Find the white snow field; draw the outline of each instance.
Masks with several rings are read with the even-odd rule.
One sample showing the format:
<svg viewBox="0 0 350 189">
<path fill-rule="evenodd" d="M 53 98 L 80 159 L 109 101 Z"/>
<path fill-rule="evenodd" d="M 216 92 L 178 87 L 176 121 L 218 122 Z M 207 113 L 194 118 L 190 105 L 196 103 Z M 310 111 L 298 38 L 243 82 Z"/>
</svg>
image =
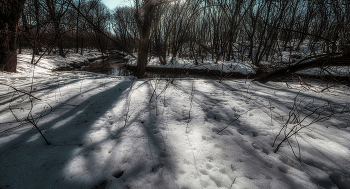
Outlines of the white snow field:
<svg viewBox="0 0 350 189">
<path fill-rule="evenodd" d="M 85 72 L 53 72 L 49 70 L 71 59 L 66 59 L 44 56 L 34 70 L 30 62 L 31 55 L 19 55 L 18 73 L 0 73 L 0 189 L 14 188 L 60 188 L 163 189 L 266 188 L 283 189 L 350 188 L 350 125 L 349 107 L 344 105 L 350 102 L 350 91 L 348 86 L 338 85 L 319 92 L 331 84 L 312 83 L 310 90 L 296 82 L 283 83 L 273 82 L 263 84 L 243 79 L 221 81 L 202 79 L 177 79 L 173 81 L 147 79 L 137 80 L 132 77 L 109 76 Z M 314 121 L 315 123 L 301 130 L 282 144 L 278 152 L 274 153 L 276 147 L 293 126 L 306 126 Z M 50 143 L 48 146 L 34 125 L 36 124 Z M 278 138 L 274 147 L 272 145 L 281 128 L 286 128 Z M 320 117 L 327 116 L 334 113 L 330 118 L 315 122 Z M 73 54 L 71 56 L 81 60 L 85 57 Z M 293 149 L 296 156 L 302 158 L 300 163 L 293 153 Z M 10 85 L 21 91 L 17 93 Z M 40 100 L 29 97 L 29 93 Z M 287 122 L 289 116 L 295 120 Z M 315 114 L 308 115 L 316 109 Z M 293 114 L 293 107 L 297 107 Z"/>
</svg>

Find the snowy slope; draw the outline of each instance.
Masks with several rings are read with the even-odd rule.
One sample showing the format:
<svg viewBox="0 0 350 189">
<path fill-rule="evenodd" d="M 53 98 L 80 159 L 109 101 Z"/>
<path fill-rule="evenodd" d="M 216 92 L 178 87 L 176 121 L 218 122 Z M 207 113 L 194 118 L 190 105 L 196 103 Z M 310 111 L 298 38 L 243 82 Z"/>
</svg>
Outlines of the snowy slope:
<svg viewBox="0 0 350 189">
<path fill-rule="evenodd" d="M 0 73 L 0 83 L 11 85 L 20 90 L 29 92 L 32 81 L 32 95 L 42 100 L 34 100 L 32 112 L 34 118 L 49 113 L 35 122 L 52 145 L 47 145 L 36 129 L 26 119 L 31 108 L 28 96 L 4 85 L 0 86 L 0 188 L 156 188 L 184 189 L 207 188 L 308 188 L 348 188 L 350 184 L 350 117 L 348 112 L 335 115 L 328 120 L 316 123 L 300 131 L 296 140 L 293 136 L 289 142 L 299 156 L 298 143 L 301 147 L 301 163 L 296 159 L 288 143 L 284 143 L 278 152 L 274 154 L 272 144 L 274 139 L 286 121 L 294 103 L 303 100 L 319 107 L 328 103 L 350 103 L 350 89 L 345 86 L 337 86 L 319 93 L 328 86 L 315 83 L 310 91 L 295 83 L 289 83 L 289 88 L 283 83 L 271 82 L 264 84 L 241 80 L 230 80 L 222 81 L 198 79 L 178 79 L 171 83 L 164 80 L 136 80 L 132 77 L 123 77 L 109 76 L 84 72 L 51 72 L 50 69 L 63 62 L 48 58 L 39 63 L 32 78 L 33 69 L 28 62 L 30 58 L 23 57 L 19 64 L 19 74 Z M 304 124 L 315 119 L 314 115 L 305 119 Z M 23 122 L 16 122 L 13 114 Z M 298 118 L 305 118 L 303 112 Z M 333 106 L 337 111 L 341 107 Z M 329 108 L 325 113 L 333 111 Z M 277 143 L 283 138 L 279 137 Z"/>
</svg>

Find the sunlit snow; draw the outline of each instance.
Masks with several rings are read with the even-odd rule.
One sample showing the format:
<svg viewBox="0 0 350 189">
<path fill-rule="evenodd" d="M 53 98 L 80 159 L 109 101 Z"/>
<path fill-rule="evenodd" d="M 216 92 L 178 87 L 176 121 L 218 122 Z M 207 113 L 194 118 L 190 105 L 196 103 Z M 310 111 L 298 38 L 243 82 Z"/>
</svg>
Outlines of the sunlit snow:
<svg viewBox="0 0 350 189">
<path fill-rule="evenodd" d="M 37 125 L 51 144 L 47 145 L 36 129 L 26 119 L 31 108 L 28 96 L 4 85 L 0 85 L 0 188 L 131 188 L 158 189 L 235 188 L 301 188 L 346 188 L 350 186 L 350 125 L 349 106 L 345 107 L 344 112 L 334 115 L 327 120 L 315 123 L 301 131 L 287 142 L 283 143 L 279 151 L 274 153 L 273 141 L 288 118 L 294 102 L 306 101 L 318 106 L 329 103 L 350 103 L 350 88 L 341 84 L 321 92 L 328 85 L 315 82 L 309 91 L 297 82 L 282 83 L 278 82 L 270 82 L 263 84 L 244 79 L 226 80 L 221 81 L 205 79 L 177 79 L 173 82 L 165 80 L 146 79 L 138 80 L 132 77 L 112 76 L 79 71 L 51 72 L 52 69 L 73 61 L 86 61 L 87 56 L 100 56 L 92 53 L 84 57 L 77 54 L 71 54 L 65 59 L 55 55 L 44 56 L 35 68 L 34 77 L 30 54 L 19 55 L 18 73 L 0 73 L 0 82 L 28 92 L 33 78 L 33 95 L 42 100 L 34 100 L 32 113 L 35 119 L 48 112 L 44 117 L 36 119 Z M 301 163 L 295 158 L 292 149 L 299 156 L 299 144 Z M 305 124 L 315 119 L 314 115 L 305 119 Z M 246 74 L 252 71 L 242 63 L 242 68 L 246 69 Z M 304 118 L 306 113 L 302 111 L 298 118 Z M 283 139 L 284 133 L 277 139 L 277 144 Z M 184 64 L 185 60 L 178 60 L 179 64 Z M 327 109 L 324 113 L 330 113 L 332 109 Z M 17 122 L 14 115 L 23 122 Z M 294 126 L 290 122 L 287 127 Z"/>
</svg>

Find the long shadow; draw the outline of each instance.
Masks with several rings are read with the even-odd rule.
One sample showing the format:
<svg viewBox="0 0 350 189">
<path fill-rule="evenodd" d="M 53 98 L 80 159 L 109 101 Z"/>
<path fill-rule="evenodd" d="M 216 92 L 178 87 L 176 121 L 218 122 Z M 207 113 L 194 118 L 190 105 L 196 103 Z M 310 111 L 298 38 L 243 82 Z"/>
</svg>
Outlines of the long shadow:
<svg viewBox="0 0 350 189">
<path fill-rule="evenodd" d="M 142 95 L 143 103 L 137 104 L 137 111 L 133 112 L 125 127 L 119 122 L 123 122 L 123 111 L 129 103 L 125 102 L 119 106 L 121 117 L 114 116 L 114 122 L 111 127 L 107 121 L 95 123 L 107 114 L 131 92 L 129 91 L 119 91 L 114 89 L 129 87 L 131 82 L 125 81 L 117 84 L 102 92 L 88 98 L 79 104 L 79 108 L 70 108 L 57 118 L 52 115 L 44 119 L 45 123 L 40 127 L 53 145 L 47 147 L 35 130 L 31 131 L 20 132 L 16 138 L 4 144 L 0 144 L 0 189 L 8 184 L 10 188 L 129 188 L 137 187 L 150 188 L 153 184 L 142 186 L 138 185 L 127 186 L 126 183 L 135 183 L 139 180 L 157 177 L 156 182 L 159 188 L 178 188 L 175 182 L 166 183 L 167 180 L 175 180 L 174 172 L 176 167 L 170 154 L 170 150 L 162 137 L 162 118 L 155 115 L 153 107 L 148 102 L 147 95 L 153 92 L 149 85 L 145 85 L 146 90 L 134 95 Z M 247 156 L 252 158 L 260 165 L 265 166 L 269 175 L 282 174 L 281 178 L 291 187 L 304 187 L 290 178 L 283 167 L 283 163 L 272 165 L 268 158 L 272 150 L 260 141 L 257 137 L 263 137 L 258 128 L 245 120 L 238 120 L 235 124 L 222 132 L 222 136 L 217 135 L 217 142 L 224 146 L 236 145 L 245 150 Z M 232 121 L 233 117 L 227 116 L 214 116 L 212 115 L 228 114 L 222 108 L 218 113 L 211 110 L 203 104 L 202 99 L 212 102 L 213 107 L 221 104 L 220 97 L 196 90 L 194 101 L 201 108 L 209 122 L 216 123 L 224 123 L 214 125 L 213 134 L 217 132 L 223 125 Z M 224 83 L 212 82 L 216 89 L 232 91 L 231 95 L 237 96 L 239 101 L 244 101 L 246 97 L 240 91 Z M 176 89 L 190 97 L 191 91 L 183 88 L 178 85 Z M 263 94 L 256 94 L 254 90 L 246 93 L 257 98 L 267 98 Z M 248 173 L 255 167 L 246 161 L 244 172 Z M 39 175 L 28 174 L 33 169 L 40 169 Z M 285 106 L 282 99 L 272 99 L 274 104 L 280 103 Z M 260 147 L 254 147 L 252 143 L 244 140 L 257 142 Z M 70 101 L 78 100 L 81 94 L 77 94 Z M 12 183 L 6 182 L 6 178 L 11 178 L 16 182 Z M 233 164 L 239 163 L 236 158 L 231 160 Z M 100 134 L 91 140 L 88 136 Z M 54 107 L 55 112 L 62 107 Z M 106 148 L 111 151 L 106 153 Z M 292 92 L 286 90 L 287 94 Z M 328 186 L 329 182 L 323 185 Z M 307 162 L 311 164 L 316 162 Z"/>
<path fill-rule="evenodd" d="M 43 140 L 38 135 L 36 131 L 27 130 L 21 133 L 15 138 L 8 142 L 0 146 L 1 151 L 0 156 L 1 161 L 0 166 L 6 165 L 5 170 L 1 170 L 0 188 L 8 185 L 11 188 L 90 188 L 94 187 L 99 188 L 103 188 L 107 187 L 112 188 L 127 187 L 124 182 L 137 179 L 136 175 L 143 173 L 158 174 L 159 176 L 157 183 L 166 188 L 170 184 L 161 176 L 165 176 L 173 175 L 173 166 L 170 162 L 168 153 L 165 149 L 165 144 L 155 122 L 155 117 L 145 109 L 148 107 L 139 107 L 138 112 L 134 112 L 132 116 L 125 127 L 116 128 L 111 126 L 104 126 L 105 122 L 96 124 L 95 122 L 108 113 L 124 98 L 129 95 L 130 91 L 120 91 L 114 89 L 123 88 L 127 88 L 132 83 L 129 81 L 123 81 L 102 92 L 91 96 L 79 104 L 79 108 L 71 108 L 57 117 L 51 115 L 42 121 L 47 121 L 40 128 L 52 144 L 49 146 L 45 145 Z M 134 149 L 130 149 L 126 152 L 119 155 L 115 150 L 119 148 L 125 141 L 133 140 L 132 130 L 139 130 L 147 139 L 147 143 L 142 137 L 133 142 Z M 102 165 L 98 157 L 93 157 L 104 150 L 103 145 L 112 144 L 111 154 L 106 164 Z M 104 130 L 109 131 L 96 141 L 89 139 L 88 135 L 97 133 Z M 144 161 L 136 160 L 131 156 L 142 157 L 140 153 L 146 155 L 151 155 L 153 159 Z M 120 106 L 121 118 L 114 115 L 115 121 L 122 119 L 123 110 L 126 110 L 127 102 Z M 146 117 L 144 124 L 137 121 L 142 112 Z M 35 169 L 39 169 L 39 175 L 25 174 Z M 133 162 L 128 167 L 122 166 L 124 160 Z M 7 183 L 5 179 L 11 177 L 14 183 Z M 72 97 L 71 101 L 78 99 L 81 94 Z M 151 149 L 146 153 L 145 142 Z M 78 161 L 74 161 L 79 158 L 84 162 L 81 166 Z M 125 160 L 121 156 L 128 156 L 128 153 L 130 157 Z M 54 112 L 61 107 L 54 107 Z M 82 178 L 92 178 L 90 181 Z M 118 179 L 112 182 L 108 179 Z M 59 168 L 57 171 L 51 167 Z M 148 89 L 148 94 L 153 90 Z M 177 186 L 173 182 L 171 186 Z M 82 171 L 81 167 L 87 168 Z M 12 159 L 17 161 L 11 163 Z M 73 176 L 67 178 L 68 174 Z M 13 153 L 12 154 L 12 149 L 16 149 Z M 39 179 L 42 182 L 35 182 Z M 77 170 L 76 174 L 73 170 Z"/>
<path fill-rule="evenodd" d="M 70 85 L 72 85 L 81 81 L 83 80 L 79 79 L 66 79 L 60 80 L 55 82 L 49 81 L 42 82 L 42 80 L 38 81 L 39 80 L 35 79 L 33 84 L 32 87 L 34 89 L 31 94 L 38 98 L 41 98 L 45 95 L 41 92 L 49 93 L 54 90 Z M 0 95 L 0 99 L 8 99 L 8 100 L 0 102 L 0 106 L 9 103 L 11 100 L 14 101 L 26 96 L 25 94 L 19 93 L 21 95 L 15 95 L 12 99 L 11 96 L 12 96 L 14 91 L 11 88 L 11 92 L 6 93 Z M 31 84 L 31 82 L 27 83 L 24 83 L 19 85 L 15 84 L 16 88 L 22 91 L 28 92 L 28 90 Z M 105 78 L 102 76 L 98 77 L 96 76 L 84 76 L 85 78 L 83 79 L 91 79 L 91 77 L 93 77 L 93 79 L 98 79 Z M 8 87 L 6 86 L 0 85 L 2 87 Z M 55 77 L 57 76 L 53 76 L 51 77 Z M 26 88 L 25 89 L 25 90 L 22 89 Z M 63 86 L 62 84 L 63 81 Z"/>
<path fill-rule="evenodd" d="M 113 96 L 113 98 L 116 93 L 119 93 L 117 97 L 118 98 L 115 98 L 114 102 L 118 101 L 121 94 L 121 92 L 120 91 L 116 91 L 114 88 L 118 86 L 123 86 L 127 85 L 128 81 L 123 81 L 125 82 L 119 83 L 114 87 L 110 89 L 103 92 L 102 94 L 100 93 L 90 97 L 83 102 L 79 105 L 81 107 L 78 109 L 74 108 L 62 115 L 58 116 L 55 118 L 46 123 L 39 127 L 43 130 L 49 129 L 53 125 L 63 119 L 67 117 L 69 117 L 76 114 L 79 110 L 79 109 L 83 109 L 89 111 L 93 111 L 94 109 L 94 105 L 90 102 L 97 98 L 97 101 L 95 100 L 98 105 L 98 101 L 107 101 L 103 98 L 99 99 L 96 97 L 107 96 Z M 67 101 L 78 98 L 81 94 L 76 94 L 78 95 L 73 96 L 69 99 Z M 53 108 L 53 112 L 54 112 L 61 107 L 57 106 Z M 28 131 L 22 134 L 25 135 L 32 132 Z M 66 122 L 63 126 L 64 127 L 65 125 L 69 125 L 70 122 Z M 90 91 L 93 90 L 92 88 L 91 90 L 85 91 L 83 92 L 86 93 Z M 26 140 L 22 138 L 24 136 L 21 136 L 21 141 L 22 141 Z M 102 113 L 97 115 L 96 116 L 102 115 Z M 106 111 L 105 109 L 102 111 Z M 91 118 L 94 119 L 94 117 Z"/>
<path fill-rule="evenodd" d="M 79 105 L 79 108 L 73 108 L 65 113 L 47 122 L 40 127 L 52 145 L 46 146 L 42 138 L 36 138 L 37 132 L 36 130 L 27 130 L 14 139 L 1 146 L 1 157 L 2 163 L 11 162 L 9 154 L 13 148 L 18 148 L 34 138 L 40 142 L 29 146 L 28 148 L 22 152 L 24 154 L 18 154 L 15 156 L 25 157 L 29 155 L 25 154 L 29 151 L 37 152 L 36 148 L 45 148 L 49 154 L 53 152 L 49 149 L 61 148 L 59 146 L 64 149 L 64 146 L 76 146 L 84 144 L 84 137 L 87 133 L 92 125 L 94 120 L 97 119 L 110 109 L 113 104 L 120 100 L 122 93 L 121 91 L 116 91 L 114 87 L 124 87 L 130 85 L 130 81 L 124 81 L 109 89 L 90 97 Z M 63 165 L 71 158 L 70 152 L 65 151 L 65 155 L 59 154 L 51 154 L 50 159 L 45 154 L 37 154 L 29 153 L 34 156 L 39 156 L 33 161 L 44 161 L 50 163 L 56 162 Z M 83 113 L 87 113 L 90 114 L 85 123 L 79 123 L 80 118 L 76 117 Z M 30 171 L 31 164 L 23 164 L 22 170 Z M 74 116 L 74 118 L 67 121 L 63 118 Z M 63 124 L 56 128 L 51 128 L 54 126 L 58 123 Z M 29 178 L 19 182 L 31 182 Z M 87 128 L 83 130 L 77 126 Z M 69 139 L 70 141 L 63 141 L 63 139 Z M 109 100 L 102 97 L 109 97 Z M 2 173 L 6 173 L 6 171 L 1 171 Z M 16 174 L 11 176 L 16 177 Z M 40 156 L 47 157 L 45 158 L 40 157 Z M 22 174 L 26 174 L 23 171 Z M 41 153 L 45 153 L 45 151 Z"/>
<path fill-rule="evenodd" d="M 53 83 L 47 82 L 43 83 L 34 83 L 33 87 L 34 89 L 38 88 L 38 89 L 33 91 L 32 94 L 33 95 L 38 98 L 40 99 L 43 95 L 44 94 L 38 95 L 37 94 L 46 91 L 44 92 L 49 93 L 54 90 L 58 89 L 58 87 L 57 83 L 51 84 Z M 23 97 L 27 97 L 27 95 L 22 93 L 19 93 L 19 95 L 16 95 L 11 98 L 14 92 L 15 91 L 11 91 L 11 92 L 0 95 L 0 100 L 1 98 L 5 99 L 9 99 L 1 102 L 0 101 L 0 106 L 6 104 L 11 103 L 9 102 L 14 101 L 18 100 Z M 28 83 L 24 85 L 26 86 L 17 86 L 16 84 L 16 88 L 22 91 L 28 92 L 27 90 L 23 90 L 24 87 L 28 89 Z M 66 85 L 70 85 L 78 82 L 81 80 L 71 80 L 70 82 L 66 83 L 64 84 Z M 41 87 L 41 86 L 45 86 L 46 87 Z M 61 85 L 60 87 L 62 87 Z"/>
<path fill-rule="evenodd" d="M 175 165 L 172 158 L 168 147 L 163 137 L 161 128 L 162 124 L 162 121 L 160 117 L 156 115 L 152 102 L 148 103 L 148 98 L 153 92 L 149 84 L 143 86 L 148 88 L 142 91 L 144 102 L 138 106 L 139 111 L 133 115 L 131 120 L 129 120 L 126 126 L 114 132 L 113 137 L 118 139 L 118 143 L 124 144 L 128 140 L 132 140 L 133 150 L 126 152 L 120 156 L 125 156 L 119 161 L 121 165 L 125 160 L 129 165 L 122 165 L 117 167 L 116 170 L 123 170 L 123 175 L 118 179 L 122 181 L 127 182 L 132 185 L 127 185 L 123 182 L 116 185 L 106 185 L 110 188 L 155 188 L 153 187 L 162 188 L 179 188 L 174 180 L 175 180 L 176 176 L 174 176 Z M 141 185 L 137 183 L 143 183 L 139 180 L 146 180 L 152 178 L 152 183 L 147 183 L 150 185 Z M 122 138 L 122 129 L 124 133 L 129 133 L 132 129 L 135 133 L 132 135 L 129 134 Z M 133 135 L 140 136 L 135 140 Z M 123 129 L 127 128 L 128 132 Z M 141 159 L 137 159 L 140 157 L 144 157 Z M 133 103 L 132 98 L 130 103 Z M 126 136 L 129 139 L 125 139 Z"/>
<path fill-rule="evenodd" d="M 52 91 L 57 90 L 58 86 L 55 84 L 54 86 L 50 86 L 50 85 L 44 88 L 38 89 L 37 88 L 39 83 L 33 85 L 33 89 L 36 89 L 31 94 L 33 95 L 37 98 L 42 99 L 34 103 L 34 108 L 36 103 L 45 103 L 52 108 L 53 113 L 57 110 L 63 108 L 60 106 L 54 106 L 55 103 L 67 104 L 67 102 L 80 96 L 80 95 L 84 95 L 94 90 L 94 88 L 91 88 L 87 90 L 83 89 L 83 91 L 82 92 L 72 96 L 68 99 L 64 101 L 58 102 L 60 101 L 54 102 L 55 100 L 51 100 L 47 97 L 44 95 L 49 94 L 53 94 Z M 12 108 L 14 110 L 16 115 L 16 109 L 19 110 L 23 110 L 25 109 L 29 111 L 31 106 L 28 102 L 28 96 L 29 95 L 20 93 L 19 95 L 14 95 L 14 92 L 9 93 L 6 93 L 3 98 L 8 100 L 0 104 L 7 104 L 11 103 L 11 110 Z M 6 115 L 6 113 L 12 117 L 14 116 L 8 113 L 10 113 L 9 107 L 7 106 L 0 110 L 0 115 Z M 72 81 L 66 83 L 62 86 L 63 85 L 59 86 L 59 87 L 63 87 L 72 85 L 78 82 L 80 80 L 70 80 Z M 57 91 L 57 95 L 59 99 L 61 95 L 61 94 L 65 92 L 60 90 L 59 89 L 59 94 Z M 5 128 L 0 131 L 4 131 L 12 128 L 17 128 L 17 126 L 12 126 L 9 128 Z M 25 123 L 27 122 L 24 120 L 27 115 L 25 115 L 25 117 L 17 117 Z M 34 117 L 36 117 L 38 113 L 39 112 L 37 111 L 32 111 L 37 113 L 34 113 Z M 108 83 L 104 83 L 104 85 L 109 84 L 115 82 L 110 82 Z M 45 92 L 45 94 L 41 93 L 39 92 Z M 78 92 L 78 89 L 74 89 L 72 90 L 77 90 Z M 55 94 L 55 99 L 56 99 L 56 92 Z M 24 124 L 20 124 L 19 126 L 23 125 Z M 1 122 L 0 122 L 1 125 L 3 123 Z M 42 110 L 39 111 L 40 113 Z M 71 90 L 73 89 L 68 89 Z"/>
</svg>

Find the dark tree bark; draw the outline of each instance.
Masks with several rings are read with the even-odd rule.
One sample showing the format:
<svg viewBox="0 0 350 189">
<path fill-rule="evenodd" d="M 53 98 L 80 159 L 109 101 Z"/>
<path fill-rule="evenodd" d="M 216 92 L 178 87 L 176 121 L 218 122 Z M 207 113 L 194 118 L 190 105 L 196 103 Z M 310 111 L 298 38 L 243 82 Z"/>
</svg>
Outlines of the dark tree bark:
<svg viewBox="0 0 350 189">
<path fill-rule="evenodd" d="M 135 75 L 139 78 L 145 77 L 144 76 L 145 72 L 148 61 L 149 44 L 149 39 L 145 38 L 141 39 L 140 38 L 139 46 L 138 57 L 137 70 Z"/>
<path fill-rule="evenodd" d="M 153 20 L 156 5 L 156 1 L 150 0 L 147 1 L 145 0 L 142 2 L 144 3 L 142 8 L 140 9 L 137 8 L 134 16 L 136 21 L 139 33 L 140 38 L 139 41 L 138 54 L 138 58 L 137 69 L 135 75 L 139 78 L 145 77 L 144 76 L 145 72 L 148 61 L 147 58 L 148 58 L 149 46 L 149 42 L 151 26 Z M 141 16 L 141 11 L 143 14 L 142 18 Z"/>
<path fill-rule="evenodd" d="M 39 34 L 41 29 L 40 14 L 40 8 L 39 3 L 38 1 L 40 0 L 35 0 L 34 3 L 34 7 L 35 7 L 34 11 L 36 23 L 37 24 L 36 29 L 35 39 L 34 44 L 34 49 L 33 47 L 34 54 L 39 55 L 39 52 L 41 48 L 41 44 Z"/>
<path fill-rule="evenodd" d="M 17 62 L 17 42 L 18 32 L 19 20 L 24 6 L 25 0 L 1 0 L 0 3 L 0 71 L 16 72 Z"/>
<path fill-rule="evenodd" d="M 76 25 L 76 53 L 80 52 L 79 51 L 79 20 L 80 12 L 81 0 L 79 0 L 78 3 L 78 8 L 77 6 L 78 12 L 77 10 Z"/>
<path fill-rule="evenodd" d="M 159 8 L 159 6 L 164 6 L 172 2 L 178 1 L 179 0 L 135 0 L 136 9 L 135 11 L 134 18 L 136 22 L 138 30 L 139 35 L 138 58 L 137 69 L 135 75 L 139 78 L 144 77 L 148 60 L 149 47 L 150 37 L 151 30 L 153 26 L 158 24 L 161 18 L 161 16 L 155 14 L 161 14 L 161 10 L 157 12 L 156 8 L 161 9 L 165 7 Z M 141 1 L 141 5 L 139 2 Z"/>
<path fill-rule="evenodd" d="M 259 76 L 252 81 L 257 81 L 263 83 L 265 83 L 274 79 L 278 77 L 284 76 L 299 71 L 314 68 L 319 68 L 333 66 L 350 66 L 350 53 L 346 53 L 346 54 L 337 55 L 333 54 L 331 54 L 316 56 L 314 58 L 310 57 L 290 66 L 285 67 L 269 73 L 261 76 Z"/>
</svg>

